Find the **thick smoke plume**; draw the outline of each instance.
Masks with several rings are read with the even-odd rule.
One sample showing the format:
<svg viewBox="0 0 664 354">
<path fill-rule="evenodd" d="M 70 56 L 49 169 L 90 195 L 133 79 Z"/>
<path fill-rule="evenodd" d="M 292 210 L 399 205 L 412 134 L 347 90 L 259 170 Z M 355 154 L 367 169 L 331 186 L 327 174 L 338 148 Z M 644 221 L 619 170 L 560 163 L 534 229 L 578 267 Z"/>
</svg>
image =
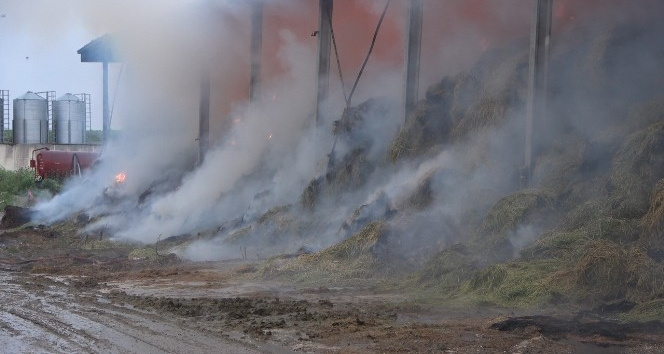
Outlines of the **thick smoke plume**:
<svg viewBox="0 0 664 354">
<path fill-rule="evenodd" d="M 381 219 L 393 223 L 404 255 L 431 253 L 480 232 L 495 232 L 490 223 L 480 221 L 501 198 L 521 188 L 520 171 L 523 163 L 525 94 L 531 7 L 518 0 L 426 1 L 421 90 L 426 100 L 406 123 L 400 113 L 403 75 L 403 35 L 405 6 L 399 1 L 391 8 L 352 108 L 345 107 L 340 79 L 333 75 L 327 115 L 317 125 L 314 118 L 316 78 L 316 10 L 311 1 L 267 1 L 262 100 L 248 103 L 249 9 L 242 1 L 214 1 L 186 4 L 163 13 L 155 20 L 128 18 L 118 34 L 126 69 L 121 137 L 109 143 L 95 168 L 81 181 L 71 181 L 63 194 L 37 207 L 43 219 L 56 222 L 82 210 L 97 219 L 88 229 L 106 228 L 117 238 L 147 242 L 178 235 L 205 234 L 205 240 L 192 243 L 180 253 L 192 259 L 218 259 L 236 256 L 226 241 L 244 237 L 241 243 L 255 254 L 294 252 L 304 247 L 322 248 L 351 235 L 372 220 Z M 624 1 L 592 1 L 556 1 L 552 49 L 551 114 L 562 119 L 552 120 L 537 149 L 545 152 L 561 137 L 571 135 L 592 138 L 594 131 L 614 117 L 605 117 L 607 104 L 620 97 L 625 105 L 661 91 L 662 78 L 655 52 L 643 48 L 658 48 L 652 30 L 614 47 L 606 70 L 614 73 L 619 86 L 597 94 L 582 87 L 601 75 L 579 68 L 576 46 L 627 25 L 644 24 L 663 8 L 657 1 L 645 1 L 637 10 Z M 334 23 L 346 89 L 356 76 L 384 1 L 336 1 Z M 212 144 L 204 160 L 197 164 L 199 82 L 202 74 L 212 79 Z M 550 220 L 532 220 L 508 235 L 511 254 L 533 240 Z M 405 148 L 397 146 L 403 132 L 418 130 L 410 121 L 437 114 L 434 125 Z M 529 182 L 532 188 L 544 185 L 548 176 L 540 168 Z M 119 172 L 127 173 L 127 182 L 115 185 L 112 177 Z M 417 143 L 427 144 L 420 152 Z M 480 231 L 470 226 L 482 224 Z"/>
</svg>

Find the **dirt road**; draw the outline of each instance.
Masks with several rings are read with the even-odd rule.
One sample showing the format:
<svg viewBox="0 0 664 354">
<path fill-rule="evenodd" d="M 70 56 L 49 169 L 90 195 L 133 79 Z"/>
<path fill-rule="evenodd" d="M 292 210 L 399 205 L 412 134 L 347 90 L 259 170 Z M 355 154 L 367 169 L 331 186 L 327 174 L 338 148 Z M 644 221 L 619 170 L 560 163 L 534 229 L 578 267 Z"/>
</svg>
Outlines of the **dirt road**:
<svg viewBox="0 0 664 354">
<path fill-rule="evenodd" d="M 271 349 L 262 347 L 257 342 L 253 347 L 228 338 L 220 333 L 210 333 L 194 328 L 175 318 L 112 303 L 90 290 L 74 285 L 68 279 L 5 273 L 0 273 L 0 283 L 2 287 L 0 298 L 0 351 L 7 353 L 88 353 L 93 352 L 116 353 L 255 353 Z"/>
</svg>

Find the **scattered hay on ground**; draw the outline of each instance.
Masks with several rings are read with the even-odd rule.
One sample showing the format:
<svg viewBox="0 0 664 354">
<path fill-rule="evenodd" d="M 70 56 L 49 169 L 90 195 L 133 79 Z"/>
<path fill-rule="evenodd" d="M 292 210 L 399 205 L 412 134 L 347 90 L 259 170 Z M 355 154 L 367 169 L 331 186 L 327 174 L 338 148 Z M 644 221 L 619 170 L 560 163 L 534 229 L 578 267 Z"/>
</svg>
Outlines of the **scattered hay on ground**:
<svg viewBox="0 0 664 354">
<path fill-rule="evenodd" d="M 297 281 L 311 283 L 330 281 L 334 282 L 349 281 L 357 281 L 362 282 L 376 274 L 378 267 L 385 258 L 386 246 L 386 239 L 389 232 L 387 226 L 381 222 L 373 222 L 365 227 L 362 231 L 339 243 L 315 253 L 301 255 L 295 258 L 284 259 L 283 257 L 274 257 L 260 267 L 257 273 L 264 278 L 287 278 Z"/>
<path fill-rule="evenodd" d="M 660 298 L 640 303 L 635 306 L 627 313 L 622 315 L 621 319 L 629 321 L 637 321 L 641 322 L 652 321 L 662 321 L 664 318 L 664 299 Z"/>
</svg>

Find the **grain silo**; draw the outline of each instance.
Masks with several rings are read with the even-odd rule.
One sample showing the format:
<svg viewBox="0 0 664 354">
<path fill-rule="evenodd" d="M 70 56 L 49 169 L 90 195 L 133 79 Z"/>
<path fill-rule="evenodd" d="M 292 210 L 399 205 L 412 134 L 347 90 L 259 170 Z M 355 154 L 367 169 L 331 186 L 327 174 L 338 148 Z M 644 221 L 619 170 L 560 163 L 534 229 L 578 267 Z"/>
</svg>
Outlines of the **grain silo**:
<svg viewBox="0 0 664 354">
<path fill-rule="evenodd" d="M 48 137 L 48 105 L 46 99 L 28 90 L 27 93 L 13 100 L 13 129 L 14 143 L 22 144 L 47 143 Z"/>
<path fill-rule="evenodd" d="M 85 101 L 72 94 L 68 93 L 53 101 L 53 125 L 55 140 L 56 144 L 85 144 L 86 117 L 86 110 Z"/>
</svg>

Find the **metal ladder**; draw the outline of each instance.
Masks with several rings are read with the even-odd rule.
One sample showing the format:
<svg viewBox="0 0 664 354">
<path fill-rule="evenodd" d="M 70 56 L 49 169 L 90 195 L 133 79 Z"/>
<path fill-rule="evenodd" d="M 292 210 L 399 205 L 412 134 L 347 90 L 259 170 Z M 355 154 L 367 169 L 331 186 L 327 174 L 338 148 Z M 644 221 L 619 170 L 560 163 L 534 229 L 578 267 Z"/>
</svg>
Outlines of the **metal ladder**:
<svg viewBox="0 0 664 354">
<path fill-rule="evenodd" d="M 0 142 L 11 142 L 12 139 L 8 139 L 5 141 L 4 136 L 4 131 L 8 131 L 12 128 L 11 124 L 11 120 L 9 118 L 9 90 L 0 90 L 0 97 L 3 102 L 2 108 L 1 106 L 2 112 L 3 123 L 2 130 L 2 136 L 0 136 Z"/>
</svg>

